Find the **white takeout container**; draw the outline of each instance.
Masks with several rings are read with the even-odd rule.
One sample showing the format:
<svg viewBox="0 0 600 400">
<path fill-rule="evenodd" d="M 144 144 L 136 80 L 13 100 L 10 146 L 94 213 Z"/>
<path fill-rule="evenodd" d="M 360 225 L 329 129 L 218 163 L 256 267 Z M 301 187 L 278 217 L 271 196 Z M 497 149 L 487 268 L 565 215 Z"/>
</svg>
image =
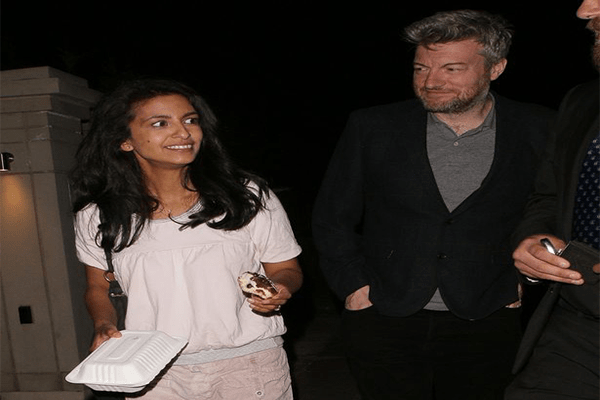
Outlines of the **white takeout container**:
<svg viewBox="0 0 600 400">
<path fill-rule="evenodd" d="M 122 338 L 111 338 L 101 345 L 68 374 L 65 378 L 69 383 L 83 384 L 95 390 L 133 393 L 141 390 L 157 376 L 160 372 L 181 350 L 187 343 L 186 339 L 170 336 L 160 331 L 132 331 L 122 330 Z"/>
</svg>

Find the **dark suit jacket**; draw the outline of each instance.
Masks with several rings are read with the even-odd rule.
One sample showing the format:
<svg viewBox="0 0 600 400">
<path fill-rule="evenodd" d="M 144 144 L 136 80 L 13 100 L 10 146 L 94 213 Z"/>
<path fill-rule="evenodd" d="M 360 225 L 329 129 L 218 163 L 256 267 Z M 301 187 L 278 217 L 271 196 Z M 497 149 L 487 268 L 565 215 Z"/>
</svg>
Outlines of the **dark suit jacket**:
<svg viewBox="0 0 600 400">
<path fill-rule="evenodd" d="M 428 158 L 426 146 L 426 112 L 417 100 L 413 100 L 356 111 L 352 115 L 334 153 L 316 201 L 313 216 L 313 234 L 323 272 L 334 292 L 342 299 L 363 286 L 371 285 L 370 299 L 381 314 L 394 316 L 405 316 L 415 313 L 427 304 L 437 287 L 450 310 L 457 316 L 468 319 L 481 319 L 517 299 L 517 276 L 511 258 L 510 235 L 522 217 L 522 211 L 533 187 L 534 173 L 542 154 L 550 120 L 555 113 L 543 107 L 515 102 L 496 95 L 497 129 L 494 161 L 481 187 L 453 211 L 449 212 L 438 190 Z"/>
<path fill-rule="evenodd" d="M 516 230 L 514 236 L 514 243 L 518 243 L 529 235 L 546 233 L 553 234 L 566 241 L 570 240 L 575 196 L 581 164 L 591 140 L 597 135 L 599 129 L 599 80 L 576 87 L 567 94 L 562 103 L 553 132 L 552 140 L 550 141 L 536 180 L 536 189 L 528 204 L 525 217 Z M 541 334 L 546 322 L 562 291 L 562 296 L 571 296 L 590 295 L 584 292 L 590 288 L 552 283 L 530 320 L 517 356 L 513 373 L 516 372 L 524 366 Z M 599 293 L 595 293 L 596 301 Z"/>
</svg>

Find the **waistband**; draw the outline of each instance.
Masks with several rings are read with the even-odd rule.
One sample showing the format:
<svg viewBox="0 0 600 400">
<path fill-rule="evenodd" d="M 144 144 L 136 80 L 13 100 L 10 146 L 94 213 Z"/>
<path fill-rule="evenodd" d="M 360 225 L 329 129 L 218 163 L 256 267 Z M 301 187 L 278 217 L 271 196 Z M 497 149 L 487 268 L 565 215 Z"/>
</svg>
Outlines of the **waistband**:
<svg viewBox="0 0 600 400">
<path fill-rule="evenodd" d="M 255 341 L 243 346 L 231 348 L 211 349 L 189 354 L 182 354 L 175 360 L 174 365 L 190 365 L 206 363 L 221 360 L 234 358 L 282 346 L 283 344 L 283 338 L 280 336 L 277 337 L 259 340 Z"/>
</svg>

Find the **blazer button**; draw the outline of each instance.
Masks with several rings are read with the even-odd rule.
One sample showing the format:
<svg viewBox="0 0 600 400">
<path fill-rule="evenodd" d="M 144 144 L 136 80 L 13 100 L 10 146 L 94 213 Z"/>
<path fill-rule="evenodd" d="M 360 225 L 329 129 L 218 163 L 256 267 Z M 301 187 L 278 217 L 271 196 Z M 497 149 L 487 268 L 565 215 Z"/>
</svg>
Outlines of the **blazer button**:
<svg viewBox="0 0 600 400">
<path fill-rule="evenodd" d="M 441 252 L 437 254 L 437 258 L 440 259 L 445 259 L 447 258 L 447 254 Z"/>
</svg>

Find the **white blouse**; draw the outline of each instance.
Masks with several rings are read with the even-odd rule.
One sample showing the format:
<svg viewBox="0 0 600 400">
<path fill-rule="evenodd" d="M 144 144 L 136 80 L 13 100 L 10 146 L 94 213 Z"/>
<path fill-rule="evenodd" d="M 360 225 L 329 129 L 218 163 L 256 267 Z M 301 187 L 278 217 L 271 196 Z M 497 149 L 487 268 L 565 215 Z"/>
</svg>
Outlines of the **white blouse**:
<svg viewBox="0 0 600 400">
<path fill-rule="evenodd" d="M 215 230 L 204 224 L 193 228 L 179 229 L 188 216 L 199 209 L 199 204 L 180 216 L 170 219 L 150 220 L 135 243 L 113 256 L 115 276 L 128 296 L 128 309 L 125 323 L 128 330 L 160 330 L 170 335 L 187 338 L 189 342 L 182 354 L 189 354 L 204 350 L 231 348 L 242 346 L 258 340 L 276 337 L 286 332 L 283 320 L 279 315 L 265 316 L 254 313 L 246 302 L 237 282 L 237 276 L 246 271 L 265 273 L 261 262 L 272 263 L 287 261 L 299 255 L 301 250 L 295 239 L 287 216 L 277 197 L 271 192 L 265 208 L 246 226 L 236 231 Z M 103 249 L 95 242 L 100 213 L 95 205 L 90 205 L 78 213 L 75 220 L 77 254 L 80 262 L 106 271 L 107 267 Z"/>
</svg>

